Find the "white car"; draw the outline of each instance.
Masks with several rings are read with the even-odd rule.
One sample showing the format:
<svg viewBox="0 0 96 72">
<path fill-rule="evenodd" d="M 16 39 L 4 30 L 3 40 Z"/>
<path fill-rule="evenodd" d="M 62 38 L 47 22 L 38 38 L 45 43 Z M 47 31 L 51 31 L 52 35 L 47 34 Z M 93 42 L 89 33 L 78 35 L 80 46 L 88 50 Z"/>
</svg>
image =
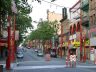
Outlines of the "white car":
<svg viewBox="0 0 96 72">
<path fill-rule="evenodd" d="M 43 57 L 43 53 L 40 49 L 37 53 L 37 56 L 39 56 Z"/>
</svg>

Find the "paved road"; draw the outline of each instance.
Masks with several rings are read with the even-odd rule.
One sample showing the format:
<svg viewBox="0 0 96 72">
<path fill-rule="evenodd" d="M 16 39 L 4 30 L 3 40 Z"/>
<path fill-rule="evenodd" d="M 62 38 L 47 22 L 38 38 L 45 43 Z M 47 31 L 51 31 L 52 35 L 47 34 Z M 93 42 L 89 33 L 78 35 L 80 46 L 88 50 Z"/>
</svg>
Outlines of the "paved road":
<svg viewBox="0 0 96 72">
<path fill-rule="evenodd" d="M 17 62 L 26 61 L 37 61 L 44 60 L 44 58 L 38 57 L 36 51 L 35 53 L 34 49 L 26 49 L 26 51 L 24 53 L 24 58 L 22 59 L 17 59 Z"/>
<path fill-rule="evenodd" d="M 44 57 L 38 57 L 36 53 L 36 51 L 35 53 L 33 49 L 27 49 L 27 50 L 24 54 L 24 58 L 20 60 L 19 58 L 17 61 L 18 64 L 15 66 L 13 68 L 10 72 L 96 72 L 96 65 L 86 64 L 80 64 L 78 63 L 76 67 L 77 68 L 66 68 L 65 62 L 64 58 L 60 59 L 62 58 L 51 58 L 51 61 L 45 61 Z"/>
<path fill-rule="evenodd" d="M 65 65 L 47 65 L 45 66 L 24 66 L 13 68 L 15 69 L 11 71 L 14 72 L 28 72 L 26 71 L 31 72 L 96 72 L 96 66 L 94 67 L 90 67 L 90 68 L 87 66 L 83 67 L 85 66 L 78 66 L 75 68 L 66 68 Z"/>
</svg>

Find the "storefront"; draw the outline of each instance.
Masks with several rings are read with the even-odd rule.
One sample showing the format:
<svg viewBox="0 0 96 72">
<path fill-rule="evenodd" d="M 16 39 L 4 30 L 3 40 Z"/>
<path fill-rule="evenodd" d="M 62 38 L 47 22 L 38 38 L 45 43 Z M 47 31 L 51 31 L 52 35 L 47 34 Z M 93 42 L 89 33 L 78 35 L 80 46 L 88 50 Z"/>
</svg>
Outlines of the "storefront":
<svg viewBox="0 0 96 72">
<path fill-rule="evenodd" d="M 91 39 L 90 37 L 90 47 L 91 45 L 90 52 L 90 60 L 93 61 L 94 61 L 94 60 L 96 56 L 96 37 L 92 37 Z"/>
<path fill-rule="evenodd" d="M 94 25 L 95 26 L 91 26 L 90 33 L 89 32 L 90 38 L 90 60 L 93 61 L 96 59 L 96 26 Z"/>
<path fill-rule="evenodd" d="M 4 39 L 0 40 L 0 60 L 4 60 L 7 56 L 7 45 L 6 40 L 2 40 Z"/>
</svg>

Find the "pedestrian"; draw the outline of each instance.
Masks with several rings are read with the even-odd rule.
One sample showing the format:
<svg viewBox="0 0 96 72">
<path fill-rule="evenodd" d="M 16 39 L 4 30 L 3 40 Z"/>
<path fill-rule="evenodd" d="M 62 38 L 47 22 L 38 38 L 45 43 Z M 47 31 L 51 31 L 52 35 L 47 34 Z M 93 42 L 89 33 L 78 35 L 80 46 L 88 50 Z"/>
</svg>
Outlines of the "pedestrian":
<svg viewBox="0 0 96 72">
<path fill-rule="evenodd" d="M 46 52 L 45 59 L 46 61 L 50 61 L 51 60 L 51 56 L 50 56 L 49 52 Z"/>
</svg>

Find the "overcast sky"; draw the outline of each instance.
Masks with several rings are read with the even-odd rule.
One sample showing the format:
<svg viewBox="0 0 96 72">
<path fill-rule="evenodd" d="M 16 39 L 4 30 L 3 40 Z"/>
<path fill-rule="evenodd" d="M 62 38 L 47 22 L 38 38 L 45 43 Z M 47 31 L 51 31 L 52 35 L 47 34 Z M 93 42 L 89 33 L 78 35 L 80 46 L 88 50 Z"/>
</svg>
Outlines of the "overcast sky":
<svg viewBox="0 0 96 72">
<path fill-rule="evenodd" d="M 62 6 L 69 8 L 68 9 L 74 5 L 78 0 L 55 0 L 57 1 L 53 2 L 53 4 L 51 4 L 43 1 L 42 2 L 40 5 L 38 2 L 34 1 L 33 3 L 32 0 L 29 0 L 29 3 L 33 6 L 32 13 L 30 13 L 30 17 L 31 16 L 33 21 L 37 21 L 38 22 L 41 17 L 43 20 L 46 20 L 47 16 L 47 12 L 46 12 L 48 8 L 49 10 L 50 11 L 54 11 L 54 12 L 62 14 L 60 13 L 62 13 L 62 8 L 64 7 L 60 7 L 55 5 L 52 5 L 55 4 Z M 38 24 L 35 23 L 31 23 L 33 24 L 35 29 L 36 29 L 36 25 Z M 47 1 L 51 1 L 49 0 L 44 0 Z"/>
</svg>

